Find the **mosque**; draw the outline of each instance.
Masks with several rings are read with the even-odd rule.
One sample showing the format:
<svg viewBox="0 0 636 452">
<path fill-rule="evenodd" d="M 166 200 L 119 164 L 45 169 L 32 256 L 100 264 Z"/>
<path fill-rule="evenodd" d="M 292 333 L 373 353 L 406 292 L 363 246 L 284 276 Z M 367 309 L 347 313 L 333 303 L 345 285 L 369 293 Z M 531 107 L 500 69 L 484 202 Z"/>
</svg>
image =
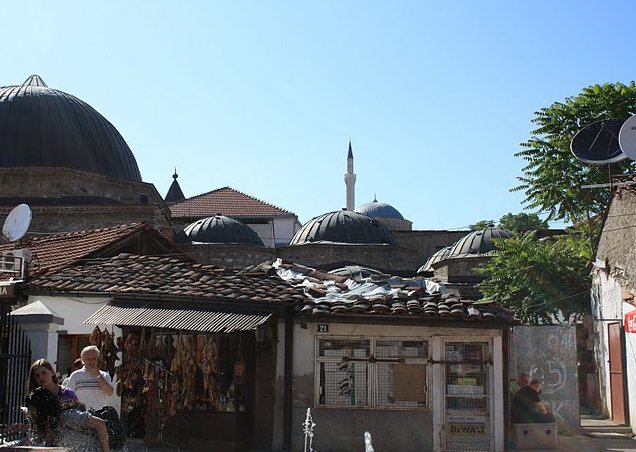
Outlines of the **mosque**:
<svg viewBox="0 0 636 452">
<path fill-rule="evenodd" d="M 348 266 L 360 266 L 398 275 L 411 276 L 432 256 L 438 259 L 470 231 L 412 230 L 412 223 L 391 205 L 377 200 L 356 207 L 353 148 L 349 142 L 344 180 L 346 189 L 346 208 L 320 214 L 301 226 L 296 214 L 227 186 L 190 197 L 184 195 L 175 169 L 172 185 L 163 199 L 152 183 L 144 182 L 134 154 L 116 128 L 94 108 L 71 94 L 49 87 L 39 75 L 31 75 L 20 85 L 0 87 L 0 215 L 6 216 L 16 204 L 25 203 L 32 207 L 32 219 L 29 234 L 77 231 L 137 222 L 148 223 L 200 262 L 216 264 L 228 268 L 240 268 L 279 258 L 328 271 Z M 424 274 L 431 274 L 431 262 Z M 448 280 L 441 271 L 440 279 Z"/>
</svg>

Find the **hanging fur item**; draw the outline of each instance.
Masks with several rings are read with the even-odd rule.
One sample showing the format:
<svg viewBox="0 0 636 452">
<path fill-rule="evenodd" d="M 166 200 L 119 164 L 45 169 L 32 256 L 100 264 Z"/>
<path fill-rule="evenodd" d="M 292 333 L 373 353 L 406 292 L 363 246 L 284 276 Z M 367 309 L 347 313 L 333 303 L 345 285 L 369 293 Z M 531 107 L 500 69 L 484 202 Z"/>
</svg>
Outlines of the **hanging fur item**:
<svg viewBox="0 0 636 452">
<path fill-rule="evenodd" d="M 101 349 L 101 331 L 99 327 L 100 326 L 95 326 L 95 327 L 90 336 L 89 337 L 89 341 L 91 345 L 94 345 Z"/>
</svg>

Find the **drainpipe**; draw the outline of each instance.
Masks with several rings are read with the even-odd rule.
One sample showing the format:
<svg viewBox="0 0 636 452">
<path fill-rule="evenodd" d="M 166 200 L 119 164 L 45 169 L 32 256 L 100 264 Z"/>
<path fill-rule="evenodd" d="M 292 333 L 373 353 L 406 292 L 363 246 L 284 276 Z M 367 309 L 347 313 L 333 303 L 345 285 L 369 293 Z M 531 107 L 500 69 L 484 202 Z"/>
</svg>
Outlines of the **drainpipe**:
<svg viewBox="0 0 636 452">
<path fill-rule="evenodd" d="M 292 388 L 293 378 L 292 374 L 293 370 L 293 317 L 291 312 L 287 311 L 285 314 L 285 341 L 284 364 L 284 382 L 283 405 L 283 451 L 291 451 L 292 425 Z"/>
<path fill-rule="evenodd" d="M 503 329 L 502 340 L 502 345 L 503 363 L 502 370 L 503 374 L 502 379 L 504 383 L 503 392 L 504 425 L 504 447 L 509 444 L 510 429 L 511 425 L 510 420 L 510 376 L 509 374 L 510 358 L 511 328 Z"/>
</svg>

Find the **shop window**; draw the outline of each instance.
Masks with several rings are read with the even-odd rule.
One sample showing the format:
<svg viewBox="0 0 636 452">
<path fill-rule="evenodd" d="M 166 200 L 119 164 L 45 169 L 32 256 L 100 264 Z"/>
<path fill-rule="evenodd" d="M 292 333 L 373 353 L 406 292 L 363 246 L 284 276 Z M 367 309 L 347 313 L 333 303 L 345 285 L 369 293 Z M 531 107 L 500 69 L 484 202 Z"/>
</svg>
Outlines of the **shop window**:
<svg viewBox="0 0 636 452">
<path fill-rule="evenodd" d="M 424 408 L 428 407 L 427 384 L 428 341 L 421 339 L 387 338 L 317 338 L 317 402 L 318 406 L 341 407 L 403 409 Z"/>
</svg>

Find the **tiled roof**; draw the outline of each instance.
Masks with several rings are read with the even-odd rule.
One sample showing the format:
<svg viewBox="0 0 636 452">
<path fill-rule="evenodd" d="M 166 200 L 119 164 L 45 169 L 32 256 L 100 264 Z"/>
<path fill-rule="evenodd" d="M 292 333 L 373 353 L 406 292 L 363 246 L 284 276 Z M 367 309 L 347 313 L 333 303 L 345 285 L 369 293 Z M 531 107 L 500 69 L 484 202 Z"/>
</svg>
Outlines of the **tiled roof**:
<svg viewBox="0 0 636 452">
<path fill-rule="evenodd" d="M 65 267 L 52 274 L 39 276 L 30 280 L 26 286 L 28 290 L 35 292 L 44 291 L 110 294 L 114 296 L 152 295 L 168 297 L 198 298 L 242 302 L 272 302 L 277 303 L 301 301 L 305 298 L 302 291 L 289 285 L 272 272 L 268 273 L 257 270 L 240 272 L 233 270 L 228 270 L 212 265 L 204 265 L 161 256 L 142 256 L 123 253 L 115 257 L 86 260 L 76 265 Z"/>
<path fill-rule="evenodd" d="M 150 231 L 157 233 L 150 226 L 144 223 L 131 223 L 110 227 L 72 232 L 32 236 L 18 244 L 14 243 L 0 245 L 0 253 L 24 248 L 28 248 L 32 253 L 32 258 L 28 269 L 30 275 L 42 274 L 62 267 L 80 259 L 89 257 L 118 241 L 144 231 Z"/>
<path fill-rule="evenodd" d="M 173 218 L 203 218 L 213 216 L 219 214 L 236 218 L 270 217 L 295 215 L 294 213 L 275 206 L 243 193 L 229 187 L 224 187 L 177 202 L 168 204 Z"/>
<path fill-rule="evenodd" d="M 297 304 L 296 308 L 301 314 L 312 315 L 354 315 L 358 314 L 377 315 L 404 315 L 417 316 L 433 320 L 501 322 L 508 324 L 516 322 L 511 311 L 492 301 L 477 301 L 469 299 L 460 299 L 456 296 L 446 293 L 444 286 L 421 277 L 405 278 L 387 275 L 374 275 L 368 278 L 354 279 L 323 272 L 299 265 L 287 263 L 278 260 L 274 265 L 279 275 L 293 285 L 303 288 L 307 299 Z"/>
</svg>

